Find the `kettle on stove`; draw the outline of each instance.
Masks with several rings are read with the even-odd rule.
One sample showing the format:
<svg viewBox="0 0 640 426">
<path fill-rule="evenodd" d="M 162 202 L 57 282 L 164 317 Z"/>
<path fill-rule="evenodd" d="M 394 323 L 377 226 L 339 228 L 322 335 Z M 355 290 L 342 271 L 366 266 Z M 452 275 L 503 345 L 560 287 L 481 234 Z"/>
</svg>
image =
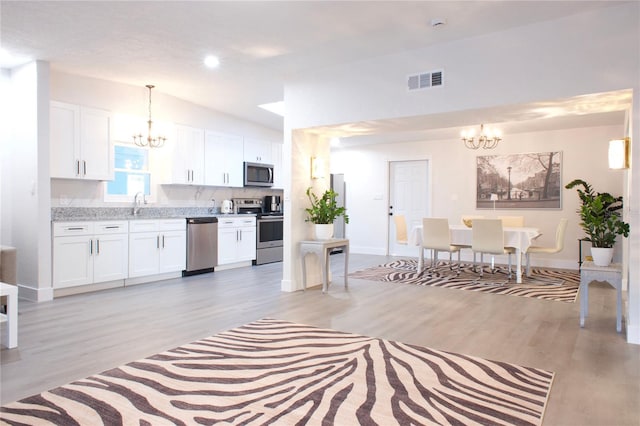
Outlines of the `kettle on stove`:
<svg viewBox="0 0 640 426">
<path fill-rule="evenodd" d="M 233 213 L 233 202 L 230 200 L 223 200 L 221 206 L 221 213 L 227 214 L 232 213 Z"/>
</svg>

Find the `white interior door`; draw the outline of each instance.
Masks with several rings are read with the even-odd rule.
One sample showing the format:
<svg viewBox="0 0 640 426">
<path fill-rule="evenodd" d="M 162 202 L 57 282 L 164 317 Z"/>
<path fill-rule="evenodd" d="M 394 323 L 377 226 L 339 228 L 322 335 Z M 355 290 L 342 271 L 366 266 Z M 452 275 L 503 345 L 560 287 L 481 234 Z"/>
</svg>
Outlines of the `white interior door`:
<svg viewBox="0 0 640 426">
<path fill-rule="evenodd" d="M 401 214 L 405 216 L 407 224 L 407 232 L 409 236 L 412 228 L 416 225 L 421 223 L 423 217 L 427 217 L 430 210 L 429 202 L 430 198 L 430 186 L 428 169 L 429 165 L 428 160 L 420 160 L 416 161 L 402 161 L 390 162 L 389 185 L 390 190 L 389 203 L 389 254 L 395 256 L 407 256 L 416 257 L 418 253 L 417 247 L 408 245 L 396 244 L 396 230 L 393 215 Z"/>
</svg>

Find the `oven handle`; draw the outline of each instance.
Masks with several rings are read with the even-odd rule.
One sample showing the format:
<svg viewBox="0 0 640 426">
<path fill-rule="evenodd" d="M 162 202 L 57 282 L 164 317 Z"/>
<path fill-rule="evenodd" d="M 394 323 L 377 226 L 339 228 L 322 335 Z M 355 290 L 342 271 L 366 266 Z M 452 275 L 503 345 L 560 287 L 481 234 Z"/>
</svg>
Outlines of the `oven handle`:
<svg viewBox="0 0 640 426">
<path fill-rule="evenodd" d="M 268 222 L 283 221 L 283 216 L 269 216 L 267 217 L 258 218 L 257 220 L 259 222 Z"/>
</svg>

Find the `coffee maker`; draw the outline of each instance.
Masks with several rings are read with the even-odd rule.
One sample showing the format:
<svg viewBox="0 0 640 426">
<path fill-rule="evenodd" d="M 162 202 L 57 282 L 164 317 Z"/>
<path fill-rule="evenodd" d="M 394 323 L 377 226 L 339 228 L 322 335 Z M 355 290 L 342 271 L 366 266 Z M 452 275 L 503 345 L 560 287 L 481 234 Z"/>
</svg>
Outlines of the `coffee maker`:
<svg viewBox="0 0 640 426">
<path fill-rule="evenodd" d="M 265 196 L 263 206 L 265 213 L 277 213 L 281 212 L 281 196 L 271 195 L 269 196 Z"/>
</svg>

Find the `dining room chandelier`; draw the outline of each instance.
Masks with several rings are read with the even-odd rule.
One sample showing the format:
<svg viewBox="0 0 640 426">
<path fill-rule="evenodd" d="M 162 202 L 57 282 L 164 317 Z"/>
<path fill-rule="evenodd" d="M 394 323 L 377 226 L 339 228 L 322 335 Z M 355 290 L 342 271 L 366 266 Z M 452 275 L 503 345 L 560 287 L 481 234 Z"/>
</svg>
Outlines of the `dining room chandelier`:
<svg viewBox="0 0 640 426">
<path fill-rule="evenodd" d="M 467 148 L 476 150 L 481 147 L 484 149 L 494 149 L 502 139 L 501 137 L 501 133 L 498 129 L 490 128 L 485 129 L 483 123 L 480 126 L 480 133 L 476 138 L 475 129 L 472 128 L 461 132 L 461 138 Z"/>
<path fill-rule="evenodd" d="M 148 111 L 149 109 L 148 127 L 148 131 L 147 136 L 145 139 L 141 133 L 133 136 L 134 142 L 137 146 L 143 147 L 158 148 L 163 146 L 167 139 L 167 138 L 162 136 L 152 137 L 152 127 L 151 104 L 151 90 L 156 86 L 152 85 L 146 85 L 149 91 L 149 104 Z"/>
</svg>

